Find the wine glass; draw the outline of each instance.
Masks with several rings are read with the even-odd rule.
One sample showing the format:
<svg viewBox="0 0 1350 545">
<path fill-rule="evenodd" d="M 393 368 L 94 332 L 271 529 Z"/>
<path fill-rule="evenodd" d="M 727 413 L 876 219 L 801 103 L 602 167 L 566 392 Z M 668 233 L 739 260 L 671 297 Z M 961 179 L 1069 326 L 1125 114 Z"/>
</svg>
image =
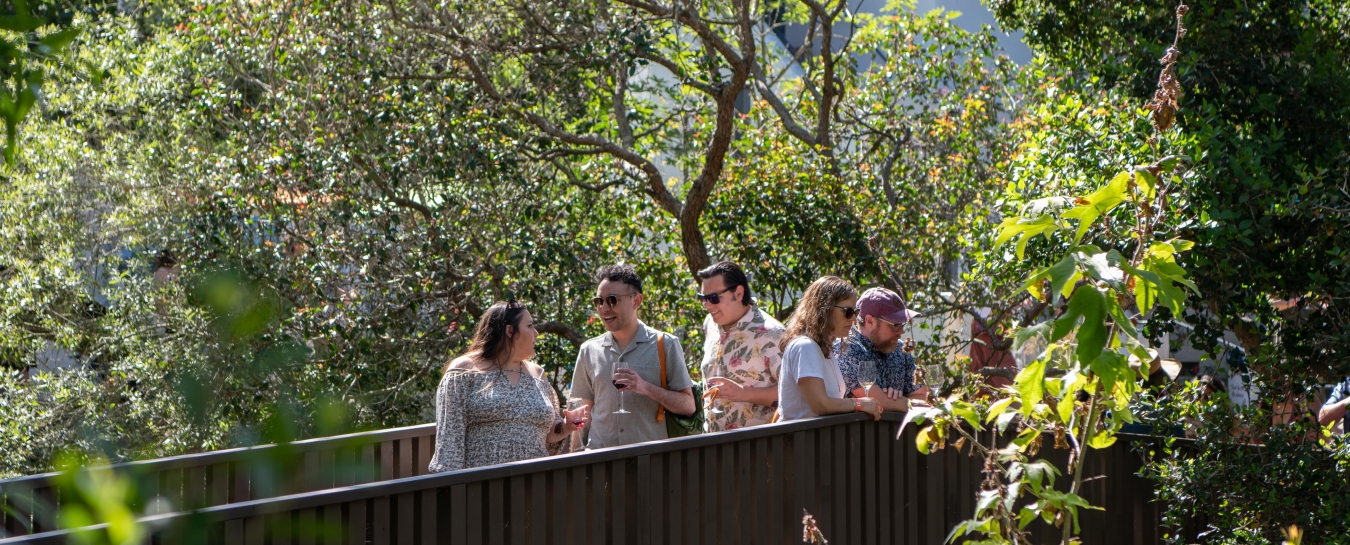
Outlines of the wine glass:
<svg viewBox="0 0 1350 545">
<path fill-rule="evenodd" d="M 574 413 L 585 405 L 584 404 L 581 398 L 574 398 L 576 397 L 567 399 L 567 409 L 568 413 Z M 568 415 L 569 421 L 575 426 L 579 427 L 583 424 L 583 420 L 579 417 Z"/>
<path fill-rule="evenodd" d="M 624 386 L 617 381 L 617 372 L 615 376 L 612 380 L 613 385 L 619 390 L 619 410 L 613 414 L 631 414 L 630 412 L 625 410 L 623 405 L 624 395 Z M 625 369 L 629 367 L 626 362 L 621 360 L 616 364 L 616 369 Z"/>
<path fill-rule="evenodd" d="M 876 362 L 869 358 L 865 358 L 860 363 L 858 377 L 859 382 L 864 392 L 864 397 L 869 397 L 869 389 L 875 384 L 877 375 Z"/>
</svg>

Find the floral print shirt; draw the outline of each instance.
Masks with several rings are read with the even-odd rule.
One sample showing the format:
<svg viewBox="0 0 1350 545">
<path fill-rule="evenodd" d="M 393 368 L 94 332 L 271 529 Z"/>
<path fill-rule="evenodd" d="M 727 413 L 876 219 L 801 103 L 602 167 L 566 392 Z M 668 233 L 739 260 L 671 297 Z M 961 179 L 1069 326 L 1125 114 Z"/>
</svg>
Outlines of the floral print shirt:
<svg viewBox="0 0 1350 545">
<path fill-rule="evenodd" d="M 704 322 L 706 337 L 701 368 L 703 378 L 722 377 L 730 379 L 745 387 L 777 387 L 782 355 L 779 343 L 786 331 L 782 324 L 753 305 L 741 319 L 724 330 L 708 316 Z M 743 402 L 730 402 L 717 398 L 704 409 L 710 411 L 715 407 L 722 410 L 722 414 L 706 413 L 707 431 L 712 432 L 729 430 L 770 423 L 776 407 Z"/>
</svg>

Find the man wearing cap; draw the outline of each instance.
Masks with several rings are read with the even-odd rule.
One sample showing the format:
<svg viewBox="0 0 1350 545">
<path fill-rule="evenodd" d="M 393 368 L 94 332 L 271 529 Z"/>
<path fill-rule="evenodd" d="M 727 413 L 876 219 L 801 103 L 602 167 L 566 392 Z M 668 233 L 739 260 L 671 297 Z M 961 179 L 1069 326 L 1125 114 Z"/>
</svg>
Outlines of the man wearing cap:
<svg viewBox="0 0 1350 545">
<path fill-rule="evenodd" d="M 908 411 L 911 400 L 924 400 L 927 392 L 914 383 L 915 362 L 912 355 L 899 347 L 900 338 L 908 324 L 918 313 L 907 309 L 903 300 L 899 295 L 885 288 L 872 288 L 863 293 L 858 302 L 858 318 L 848 337 L 836 341 L 835 350 L 839 367 L 851 397 L 857 398 L 870 397 L 877 400 L 884 411 Z M 875 382 L 870 391 L 865 393 L 858 379 L 863 361 L 874 361 L 876 371 Z"/>
</svg>

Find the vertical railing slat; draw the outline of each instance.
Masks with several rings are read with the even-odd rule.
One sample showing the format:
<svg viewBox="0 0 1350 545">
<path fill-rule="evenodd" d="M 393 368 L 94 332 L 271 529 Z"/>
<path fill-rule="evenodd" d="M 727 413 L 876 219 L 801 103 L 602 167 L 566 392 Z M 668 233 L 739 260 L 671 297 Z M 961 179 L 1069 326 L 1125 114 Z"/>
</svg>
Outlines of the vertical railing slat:
<svg viewBox="0 0 1350 545">
<path fill-rule="evenodd" d="M 649 545 L 663 545 L 669 542 L 669 533 L 666 528 L 666 522 L 669 518 L 667 504 L 669 495 L 667 491 L 668 462 L 669 454 L 665 453 L 649 457 L 648 474 L 649 493 L 647 498 L 649 515 L 646 534 Z"/>
<path fill-rule="evenodd" d="M 505 483 L 502 479 L 487 480 L 487 515 L 488 519 L 487 532 L 489 543 L 500 544 L 506 542 L 505 529 L 507 519 L 505 515 L 510 508 L 507 503 Z"/>
<path fill-rule="evenodd" d="M 391 534 L 392 529 L 391 518 L 391 498 L 388 496 L 378 496 L 372 500 L 371 519 L 372 542 L 376 545 L 388 545 L 393 542 Z"/>
<path fill-rule="evenodd" d="M 528 524 L 527 519 L 532 506 L 526 492 L 526 476 L 516 474 L 508 479 L 509 513 L 508 525 L 509 541 L 510 545 L 525 545 L 526 541 Z"/>
<path fill-rule="evenodd" d="M 483 514 L 482 509 L 484 505 L 483 482 L 471 482 L 466 487 L 467 509 L 466 518 L 468 543 L 486 543 L 483 525 Z"/>
<path fill-rule="evenodd" d="M 391 506 L 395 518 L 396 542 L 402 544 L 415 544 L 415 530 L 416 526 L 415 519 L 417 513 L 414 493 L 407 492 L 397 495 L 394 499 L 396 506 Z"/>
<path fill-rule="evenodd" d="M 449 542 L 453 545 L 468 545 L 468 525 L 467 521 L 468 505 L 467 485 L 453 485 L 450 490 L 450 515 L 449 523 L 450 537 Z"/>
<path fill-rule="evenodd" d="M 547 482 L 548 476 L 545 472 L 536 472 L 528 476 L 529 515 L 528 519 L 529 531 L 529 544 L 534 545 L 546 545 L 546 536 L 550 535 L 549 530 L 548 494 L 549 490 Z"/>
<path fill-rule="evenodd" d="M 633 530 L 637 525 L 636 519 L 643 516 L 643 511 L 639 506 L 630 502 L 633 497 L 631 493 L 628 466 L 627 460 L 618 460 L 611 463 L 609 470 L 609 480 L 610 486 L 606 487 L 609 493 L 608 500 L 613 507 L 611 511 L 611 524 L 612 538 L 611 543 L 633 543 Z"/>
<path fill-rule="evenodd" d="M 421 535 L 420 542 L 426 544 L 434 544 L 439 543 L 438 539 L 437 510 L 437 495 L 434 489 L 420 491 L 419 526 Z"/>
<path fill-rule="evenodd" d="M 686 543 L 683 509 L 684 501 L 685 483 L 697 481 L 685 477 L 683 451 L 676 450 L 669 453 L 667 457 L 667 479 L 665 486 L 668 493 L 664 502 L 662 516 L 666 518 L 667 543 L 676 544 Z M 694 497 L 698 497 L 696 488 L 688 491 Z"/>
<path fill-rule="evenodd" d="M 569 477 L 571 508 L 571 544 L 582 545 L 588 543 L 587 536 L 591 521 L 590 516 L 593 511 L 600 509 L 598 506 L 590 505 L 586 502 L 588 485 L 587 466 L 578 466 L 571 468 Z"/>
<path fill-rule="evenodd" d="M 584 520 L 577 518 L 573 509 L 580 507 L 573 504 L 570 500 L 569 469 L 560 469 L 550 472 L 551 501 L 553 506 L 552 522 L 548 535 L 552 543 L 559 545 L 572 542 L 572 527 L 579 524 L 584 524 Z"/>
<path fill-rule="evenodd" d="M 346 507 L 345 542 L 349 545 L 363 545 L 367 543 L 368 533 L 368 518 L 369 504 L 367 500 L 347 502 Z"/>
<path fill-rule="evenodd" d="M 792 490 L 786 485 L 792 478 L 792 473 L 790 469 L 791 457 L 787 454 L 790 444 L 783 435 L 776 435 L 769 441 L 770 458 L 772 465 L 768 473 L 771 484 L 770 494 L 767 498 L 769 511 L 767 532 L 769 543 L 784 543 L 784 529 L 785 511 L 793 509 L 794 497 L 790 495 Z M 782 498 L 782 505 L 775 507 L 772 502 L 775 498 Z M 792 519 L 789 513 L 787 520 Z"/>
</svg>

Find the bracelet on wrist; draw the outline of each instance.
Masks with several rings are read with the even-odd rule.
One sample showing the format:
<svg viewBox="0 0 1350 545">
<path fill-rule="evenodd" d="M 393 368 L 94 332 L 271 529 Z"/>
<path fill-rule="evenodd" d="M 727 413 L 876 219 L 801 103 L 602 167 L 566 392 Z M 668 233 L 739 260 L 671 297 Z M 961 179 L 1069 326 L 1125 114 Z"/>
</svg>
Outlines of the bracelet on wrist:
<svg viewBox="0 0 1350 545">
<path fill-rule="evenodd" d="M 861 412 L 862 406 L 861 400 L 856 398 L 855 399 L 855 412 Z"/>
</svg>

